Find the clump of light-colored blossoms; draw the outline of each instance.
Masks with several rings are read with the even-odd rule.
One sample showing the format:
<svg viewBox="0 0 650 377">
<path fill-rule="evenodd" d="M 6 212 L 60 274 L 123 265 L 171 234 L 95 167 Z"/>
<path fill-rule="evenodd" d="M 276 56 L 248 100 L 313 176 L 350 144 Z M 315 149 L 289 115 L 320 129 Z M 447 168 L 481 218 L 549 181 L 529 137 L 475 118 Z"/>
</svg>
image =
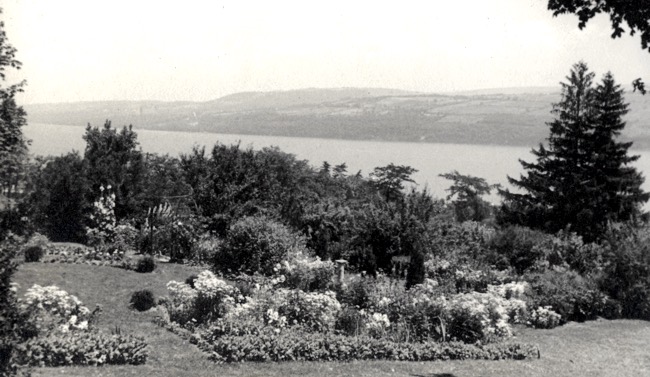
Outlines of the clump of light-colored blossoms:
<svg viewBox="0 0 650 377">
<path fill-rule="evenodd" d="M 66 332 L 73 330 L 87 330 L 92 312 L 75 296 L 69 294 L 56 286 L 49 286 L 43 287 L 39 285 L 33 285 L 25 294 L 24 299 L 20 300 L 20 307 L 22 311 L 29 313 L 36 322 L 38 327 L 44 327 L 50 330 L 57 328 L 61 331 Z"/>
</svg>

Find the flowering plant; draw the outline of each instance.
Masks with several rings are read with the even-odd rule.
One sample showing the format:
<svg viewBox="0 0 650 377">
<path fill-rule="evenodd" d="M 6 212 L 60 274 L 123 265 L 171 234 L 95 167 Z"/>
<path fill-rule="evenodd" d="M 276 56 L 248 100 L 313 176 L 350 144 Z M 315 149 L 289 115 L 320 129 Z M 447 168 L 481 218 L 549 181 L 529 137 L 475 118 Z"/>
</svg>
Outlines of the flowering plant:
<svg viewBox="0 0 650 377">
<path fill-rule="evenodd" d="M 276 276 L 282 276 L 284 285 L 289 288 L 301 289 L 306 291 L 313 290 L 324 290 L 332 287 L 332 279 L 335 267 L 333 261 L 322 261 L 319 257 L 315 256 L 314 257 L 307 255 L 305 250 L 301 248 L 296 248 L 288 252 L 287 257 L 275 265 L 273 271 Z"/>
<path fill-rule="evenodd" d="M 532 310 L 529 316 L 528 325 L 537 328 L 550 329 L 558 326 L 561 320 L 561 316 L 557 313 L 552 310 L 551 306 L 547 306 L 541 307 L 541 306 L 536 309 Z"/>
<path fill-rule="evenodd" d="M 460 294 L 453 296 L 449 302 L 450 332 L 451 336 L 463 341 L 471 343 L 480 340 L 490 340 L 495 337 L 508 337 L 512 336 L 512 331 L 509 323 L 509 317 L 507 309 L 506 300 L 501 297 L 485 293 L 471 292 L 473 293 Z"/>
<path fill-rule="evenodd" d="M 360 313 L 366 317 L 365 327 L 369 334 L 371 336 L 379 338 L 385 335 L 387 330 L 391 324 L 389 319 L 387 315 L 382 313 L 375 313 L 369 314 L 364 311 Z"/>
<path fill-rule="evenodd" d="M 89 240 L 89 244 L 98 248 L 102 248 L 114 241 L 116 224 L 115 209 L 115 193 L 110 193 L 111 187 L 109 184 L 105 189 L 103 185 L 100 188 L 100 196 L 98 200 L 93 203 L 92 211 L 89 217 L 93 226 L 85 229 Z"/>
<path fill-rule="evenodd" d="M 239 289 L 218 278 L 211 271 L 202 271 L 194 281 L 194 288 L 186 284 L 171 280 L 167 285 L 170 296 L 170 300 L 166 304 L 170 319 L 183 325 L 189 321 L 200 323 L 225 317 L 229 315 L 235 315 L 247 309 L 245 297 L 240 293 Z"/>
<path fill-rule="evenodd" d="M 31 315 L 33 320 L 37 323 L 37 328 L 48 330 L 58 329 L 63 332 L 75 330 L 87 330 L 91 321 L 98 310 L 91 312 L 87 307 L 83 306 L 81 302 L 77 297 L 66 292 L 55 286 L 51 286 L 43 287 L 39 285 L 33 285 L 25 294 L 24 298 L 20 302 L 20 306 L 21 310 Z"/>
<path fill-rule="evenodd" d="M 309 293 L 298 290 L 279 289 L 274 296 L 274 301 L 278 306 L 278 314 L 285 316 L 290 325 L 296 325 L 312 331 L 327 331 L 334 328 L 337 314 L 341 309 L 341 305 L 336 298 L 335 293 L 331 291 L 327 291 L 323 293 L 313 292 Z"/>
</svg>

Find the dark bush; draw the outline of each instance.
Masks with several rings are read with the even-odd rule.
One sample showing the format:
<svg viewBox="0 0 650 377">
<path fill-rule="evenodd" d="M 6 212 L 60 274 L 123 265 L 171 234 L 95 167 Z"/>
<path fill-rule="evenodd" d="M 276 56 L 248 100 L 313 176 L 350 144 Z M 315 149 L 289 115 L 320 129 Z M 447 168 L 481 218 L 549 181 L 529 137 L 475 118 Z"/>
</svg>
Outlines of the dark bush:
<svg viewBox="0 0 650 377">
<path fill-rule="evenodd" d="M 369 308 L 371 297 L 373 293 L 376 280 L 370 276 L 365 278 L 356 279 L 350 282 L 346 285 L 338 285 L 336 288 L 337 299 L 340 303 L 350 305 L 348 306 L 357 307 L 363 309 Z"/>
<path fill-rule="evenodd" d="M 512 266 L 520 275 L 535 266 L 538 263 L 546 260 L 546 256 L 544 252 L 544 248 L 537 247 L 550 237 L 550 236 L 542 232 L 519 226 L 510 226 L 506 228 L 498 231 L 488 242 L 488 247 L 492 253 L 489 258 L 491 263 L 502 269 Z"/>
<path fill-rule="evenodd" d="M 650 234 L 647 229 L 620 229 L 615 231 L 610 231 L 607 249 L 604 256 L 605 264 L 604 275 L 600 285 L 602 290 L 621 303 L 623 317 L 650 320 Z"/>
<path fill-rule="evenodd" d="M 425 262 L 425 256 L 423 250 L 415 250 L 411 257 L 410 263 L 408 267 L 408 271 L 406 281 L 406 288 L 408 289 L 413 286 L 417 284 L 422 284 L 425 279 L 426 272 L 424 264 Z"/>
<path fill-rule="evenodd" d="M 156 300 L 153 293 L 149 290 L 141 290 L 133 293 L 130 300 L 131 307 L 139 311 L 144 311 L 148 310 L 156 305 Z"/>
<path fill-rule="evenodd" d="M 363 331 L 364 325 L 364 318 L 360 311 L 353 307 L 347 307 L 340 311 L 337 317 L 335 324 L 335 330 L 340 333 L 344 335 L 351 336 L 356 336 L 360 335 Z"/>
<path fill-rule="evenodd" d="M 194 288 L 194 283 L 198 277 L 199 276 L 195 274 L 191 274 L 184 282 L 192 288 Z"/>
<path fill-rule="evenodd" d="M 13 260 L 17 251 L 17 246 L 10 240 L 6 240 L 0 243 L 0 304 L 0 338 L 0 376 L 11 376 L 16 375 L 19 362 L 17 359 L 17 354 L 20 347 L 30 336 L 34 336 L 37 332 L 33 327 L 28 320 L 28 314 L 23 312 L 19 308 L 19 303 L 11 283 L 13 273 L 17 270 L 17 265 Z"/>
<path fill-rule="evenodd" d="M 45 253 L 41 246 L 31 246 L 26 249 L 24 253 L 25 261 L 26 262 L 38 262 L 41 260 Z"/>
<path fill-rule="evenodd" d="M 151 256 L 144 256 L 138 260 L 135 270 L 136 272 L 143 273 L 149 273 L 154 271 L 155 269 L 155 261 L 153 257 Z"/>
</svg>

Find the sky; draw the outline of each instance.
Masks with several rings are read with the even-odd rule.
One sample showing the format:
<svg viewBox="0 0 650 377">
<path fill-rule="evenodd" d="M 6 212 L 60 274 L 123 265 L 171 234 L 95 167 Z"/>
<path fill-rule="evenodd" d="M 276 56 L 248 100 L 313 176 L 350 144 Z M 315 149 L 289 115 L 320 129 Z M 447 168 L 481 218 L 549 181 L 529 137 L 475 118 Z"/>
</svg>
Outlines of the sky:
<svg viewBox="0 0 650 377">
<path fill-rule="evenodd" d="M 305 88 L 378 87 L 427 92 L 449 92 L 478 89 L 535 86 L 559 86 L 574 63 L 583 60 L 600 76 L 610 70 L 617 80 L 627 86 L 637 77 L 650 78 L 650 53 L 641 49 L 639 37 L 626 35 L 616 40 L 610 39 L 611 29 L 607 16 L 598 16 L 580 32 L 574 15 L 554 17 L 546 8 L 547 1 L 540 0 L 316 1 L 120 0 L 102 1 L 74 0 L 0 0 L 8 39 L 17 49 L 24 68 L 9 75 L 9 83 L 25 79 L 29 83 L 19 101 L 29 103 L 117 100 L 206 101 L 237 92 L 285 90 Z"/>
</svg>

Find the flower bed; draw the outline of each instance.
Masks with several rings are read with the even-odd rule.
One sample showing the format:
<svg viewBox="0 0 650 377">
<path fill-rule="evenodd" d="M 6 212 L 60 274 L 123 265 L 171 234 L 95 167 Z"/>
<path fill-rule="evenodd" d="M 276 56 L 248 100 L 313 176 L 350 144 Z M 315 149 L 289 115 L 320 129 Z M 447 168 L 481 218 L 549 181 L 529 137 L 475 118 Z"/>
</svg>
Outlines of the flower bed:
<svg viewBox="0 0 650 377">
<path fill-rule="evenodd" d="M 413 343 L 399 342 L 368 337 L 355 337 L 324 333 L 311 333 L 299 331 L 282 332 L 282 337 L 272 333 L 251 334 L 231 336 L 223 336 L 212 339 L 197 337 L 192 338 L 193 343 L 209 354 L 211 359 L 218 362 L 269 361 L 337 361 L 370 360 L 425 361 L 479 359 L 493 360 L 512 359 L 525 359 L 539 356 L 539 350 L 535 346 L 512 343 L 501 343 L 484 345 L 455 342 L 440 343 L 436 342 Z"/>
<path fill-rule="evenodd" d="M 35 285 L 25 292 L 25 297 L 19 301 L 19 310 L 26 315 L 34 333 L 28 340 L 18 346 L 16 359 L 18 364 L 32 366 L 96 365 L 111 364 L 143 364 L 147 358 L 146 344 L 142 338 L 119 334 L 105 334 L 97 330 L 94 325 L 101 310 L 99 306 L 93 311 L 84 306 L 78 298 L 54 286 L 43 286 Z"/>
<path fill-rule="evenodd" d="M 285 281 L 276 277 L 254 279 L 254 286 L 246 288 L 247 296 L 238 288 L 217 277 L 209 271 L 203 271 L 191 283 L 168 282 L 170 297 L 158 309 L 161 313 L 161 324 L 174 329 L 181 327 L 191 332 L 190 339 L 216 361 L 227 362 L 249 361 L 324 360 L 358 360 L 377 359 L 423 361 L 427 360 L 527 358 L 538 354 L 536 347 L 502 341 L 512 336 L 510 324 L 525 320 L 525 302 L 519 299 L 526 288 L 525 284 L 514 283 L 501 286 L 490 286 L 488 293 L 457 294 L 447 298 L 436 293 L 436 285 L 430 282 L 424 285 L 418 285 L 407 291 L 379 286 L 379 290 L 390 297 L 382 297 L 373 293 L 364 309 L 339 302 L 334 291 L 308 292 L 297 289 L 280 288 Z"/>
</svg>

